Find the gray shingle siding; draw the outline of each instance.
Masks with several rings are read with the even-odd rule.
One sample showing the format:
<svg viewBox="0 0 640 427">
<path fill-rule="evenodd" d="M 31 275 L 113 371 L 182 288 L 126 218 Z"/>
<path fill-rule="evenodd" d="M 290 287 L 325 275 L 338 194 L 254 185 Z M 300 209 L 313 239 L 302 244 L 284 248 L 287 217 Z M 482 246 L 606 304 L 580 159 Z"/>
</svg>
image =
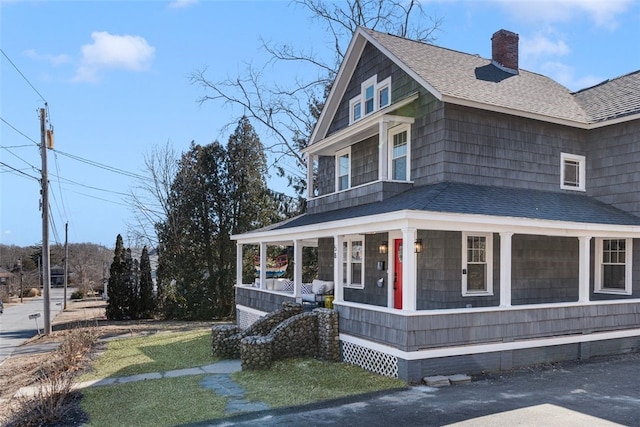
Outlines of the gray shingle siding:
<svg viewBox="0 0 640 427">
<path fill-rule="evenodd" d="M 589 135 L 587 159 L 587 190 L 588 194 L 606 203 L 636 215 L 640 215 L 640 193 L 639 189 L 640 177 L 640 120 L 633 121 L 604 127 L 592 130 Z"/>
</svg>

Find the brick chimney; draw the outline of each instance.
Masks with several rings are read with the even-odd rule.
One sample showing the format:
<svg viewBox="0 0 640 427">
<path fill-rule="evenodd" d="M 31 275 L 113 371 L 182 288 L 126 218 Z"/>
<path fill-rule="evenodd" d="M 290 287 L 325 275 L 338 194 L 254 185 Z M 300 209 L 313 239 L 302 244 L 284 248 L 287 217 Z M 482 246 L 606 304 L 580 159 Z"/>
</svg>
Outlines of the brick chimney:
<svg viewBox="0 0 640 427">
<path fill-rule="evenodd" d="M 493 34 L 492 39 L 492 59 L 493 63 L 503 70 L 514 74 L 518 74 L 518 63 L 519 59 L 518 50 L 519 35 L 515 33 L 502 29 Z"/>
</svg>

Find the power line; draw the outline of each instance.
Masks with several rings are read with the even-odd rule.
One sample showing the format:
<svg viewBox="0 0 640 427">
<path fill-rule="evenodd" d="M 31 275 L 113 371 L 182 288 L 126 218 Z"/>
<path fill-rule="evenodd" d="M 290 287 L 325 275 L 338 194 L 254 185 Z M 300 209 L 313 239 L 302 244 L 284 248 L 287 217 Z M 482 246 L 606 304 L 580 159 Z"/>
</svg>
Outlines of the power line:
<svg viewBox="0 0 640 427">
<path fill-rule="evenodd" d="M 54 152 L 86 164 L 106 170 L 115 173 L 142 180 L 146 179 L 146 177 L 130 172 L 110 166 L 106 165 L 74 155 L 67 153 L 54 149 L 51 150 Z"/>
<path fill-rule="evenodd" d="M 46 103 L 46 101 L 44 97 L 40 93 L 33 85 L 13 62 L 4 51 L 0 47 L 0 51 L 14 68 L 27 83 L 40 97 L 42 101 Z"/>
<path fill-rule="evenodd" d="M 16 132 L 35 144 L 37 146 L 41 145 L 40 144 L 24 133 L 19 130 L 14 126 L 3 118 L 1 117 L 0 116 L 0 121 L 4 122 L 7 125 L 11 128 Z"/>
<path fill-rule="evenodd" d="M 0 165 L 4 166 L 5 167 L 18 174 L 24 175 L 25 176 L 29 178 L 36 179 L 34 180 L 39 181 L 40 179 L 36 177 L 30 175 L 5 163 L 0 161 Z"/>
</svg>

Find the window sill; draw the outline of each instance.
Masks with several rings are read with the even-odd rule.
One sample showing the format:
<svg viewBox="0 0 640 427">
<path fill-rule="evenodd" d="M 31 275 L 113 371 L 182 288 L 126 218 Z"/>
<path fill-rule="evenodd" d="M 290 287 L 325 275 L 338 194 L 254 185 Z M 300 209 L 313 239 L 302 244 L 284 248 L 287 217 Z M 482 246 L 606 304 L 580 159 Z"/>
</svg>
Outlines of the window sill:
<svg viewBox="0 0 640 427">
<path fill-rule="evenodd" d="M 465 297 L 488 296 L 492 296 L 495 294 L 491 291 L 467 291 L 462 293 L 462 296 Z"/>
<path fill-rule="evenodd" d="M 631 296 L 632 292 L 628 290 L 624 289 L 615 289 L 601 288 L 603 289 L 598 289 L 594 290 L 594 293 L 601 294 L 620 295 Z"/>
</svg>

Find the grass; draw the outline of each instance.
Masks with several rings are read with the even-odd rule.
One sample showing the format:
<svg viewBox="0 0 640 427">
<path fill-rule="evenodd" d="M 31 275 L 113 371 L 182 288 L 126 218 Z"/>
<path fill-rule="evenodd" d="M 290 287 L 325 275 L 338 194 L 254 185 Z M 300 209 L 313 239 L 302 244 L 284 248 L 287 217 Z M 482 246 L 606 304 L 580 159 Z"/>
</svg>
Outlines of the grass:
<svg viewBox="0 0 640 427">
<path fill-rule="evenodd" d="M 210 329 L 201 329 L 187 332 L 170 332 L 160 333 L 148 336 L 120 339 L 109 342 L 106 350 L 92 366 L 91 371 L 82 375 L 78 381 L 135 375 L 143 373 L 159 372 L 205 365 L 217 361 L 211 355 L 211 337 Z"/>
<path fill-rule="evenodd" d="M 138 426 L 169 426 L 193 423 L 210 419 L 219 419 L 229 415 L 224 411 L 228 399 L 200 386 L 203 375 L 142 381 L 108 386 L 91 387 L 82 390 L 82 408 L 90 416 L 89 426 L 133 425 Z M 232 374 L 232 378 L 245 389 L 248 400 L 265 402 L 273 408 L 299 405 L 405 386 L 404 382 L 374 374 L 348 364 L 323 362 L 310 359 L 290 359 L 276 362 L 270 370 L 260 371 L 243 371 Z M 80 377 L 78 381 L 91 379 L 130 375 L 198 366 L 212 363 L 216 360 L 210 355 L 210 329 L 191 332 L 165 333 L 136 338 L 129 338 L 110 342 L 106 350 L 95 363 L 91 372 Z"/>
<path fill-rule="evenodd" d="M 237 383 L 244 387 L 247 392 L 246 396 L 249 400 L 262 401 L 274 408 L 300 405 L 342 397 L 389 389 L 402 387 L 406 385 L 403 381 L 382 376 L 368 372 L 356 366 L 343 363 L 332 363 L 309 359 L 290 359 L 276 362 L 270 370 L 258 371 L 244 371 L 235 373 L 231 376 Z"/>
<path fill-rule="evenodd" d="M 132 426 L 149 427 L 173 426 L 223 417 L 227 399 L 201 387 L 199 383 L 205 375 L 192 376 L 148 381 L 135 382 L 119 385 L 88 388 L 83 390 L 82 408 L 89 414 L 90 421 L 88 425 L 92 427 Z"/>
</svg>

